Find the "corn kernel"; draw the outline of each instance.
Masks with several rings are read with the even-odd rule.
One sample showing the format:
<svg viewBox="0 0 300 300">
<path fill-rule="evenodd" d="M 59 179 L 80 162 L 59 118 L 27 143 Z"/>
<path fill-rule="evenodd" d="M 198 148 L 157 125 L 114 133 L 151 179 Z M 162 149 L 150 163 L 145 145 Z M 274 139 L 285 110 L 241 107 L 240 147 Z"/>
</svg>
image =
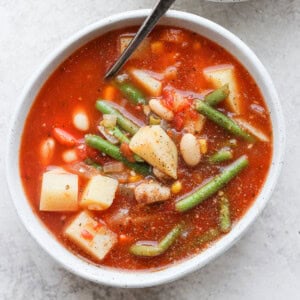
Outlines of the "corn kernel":
<svg viewBox="0 0 300 300">
<path fill-rule="evenodd" d="M 130 176 L 128 180 L 128 182 L 132 183 L 137 182 L 143 179 L 143 177 L 142 176 L 137 174 L 137 175 Z"/>
<path fill-rule="evenodd" d="M 177 181 L 173 183 L 171 187 L 171 191 L 174 195 L 175 194 L 179 193 L 182 189 L 182 183 L 179 181 Z"/>
<path fill-rule="evenodd" d="M 203 154 L 206 154 L 208 150 L 207 141 L 206 139 L 199 139 L 200 152 Z"/>
</svg>

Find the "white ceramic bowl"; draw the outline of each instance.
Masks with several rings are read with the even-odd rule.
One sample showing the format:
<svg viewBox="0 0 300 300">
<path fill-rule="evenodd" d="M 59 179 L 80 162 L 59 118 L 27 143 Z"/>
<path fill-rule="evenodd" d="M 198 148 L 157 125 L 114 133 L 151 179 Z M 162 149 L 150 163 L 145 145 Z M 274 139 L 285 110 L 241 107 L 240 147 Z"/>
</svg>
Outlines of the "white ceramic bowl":
<svg viewBox="0 0 300 300">
<path fill-rule="evenodd" d="M 40 89 L 51 74 L 67 57 L 84 44 L 108 31 L 128 26 L 139 25 L 149 12 L 149 10 L 137 10 L 112 16 L 90 25 L 74 35 L 57 50 L 43 63 L 35 74 L 29 81 L 17 103 L 17 108 L 10 127 L 6 160 L 6 172 L 11 195 L 16 209 L 24 225 L 41 247 L 63 266 L 71 272 L 89 280 L 102 284 L 121 287 L 141 287 L 152 286 L 170 282 L 202 267 L 231 247 L 245 232 L 264 208 L 275 186 L 281 167 L 283 156 L 283 149 L 285 140 L 283 116 L 277 94 L 271 79 L 263 65 L 249 48 L 237 37 L 222 27 L 206 19 L 192 14 L 176 11 L 171 11 L 161 20 L 161 24 L 166 24 L 186 28 L 206 37 L 222 46 L 236 57 L 249 71 L 259 86 L 268 105 L 271 114 L 274 136 L 274 152 L 270 171 L 266 182 L 261 192 L 252 206 L 245 215 L 234 227 L 232 231 L 205 251 L 191 258 L 158 271 L 127 271 L 97 266 L 88 263 L 70 252 L 61 245 L 34 214 L 24 194 L 19 171 L 19 156 L 20 142 L 25 120 L 33 101 Z"/>
</svg>

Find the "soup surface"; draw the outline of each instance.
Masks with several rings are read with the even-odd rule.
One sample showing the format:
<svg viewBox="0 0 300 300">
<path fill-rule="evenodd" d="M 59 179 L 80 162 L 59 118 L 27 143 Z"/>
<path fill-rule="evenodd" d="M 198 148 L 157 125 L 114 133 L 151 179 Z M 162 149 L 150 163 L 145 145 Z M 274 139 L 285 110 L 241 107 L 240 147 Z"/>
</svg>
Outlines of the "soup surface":
<svg viewBox="0 0 300 300">
<path fill-rule="evenodd" d="M 142 269 L 159 268 L 199 253 L 212 242 L 228 232 L 250 207 L 260 191 L 266 178 L 272 157 L 272 131 L 269 113 L 259 89 L 249 73 L 235 58 L 220 46 L 199 35 L 179 28 L 157 27 L 134 54 L 116 78 L 107 81 L 103 78 L 106 71 L 128 44 L 137 28 L 128 28 L 108 33 L 86 44 L 63 62 L 46 82 L 32 105 L 25 125 L 20 152 L 20 171 L 25 191 L 35 213 L 59 241 L 72 252 L 96 264 L 125 269 Z"/>
</svg>

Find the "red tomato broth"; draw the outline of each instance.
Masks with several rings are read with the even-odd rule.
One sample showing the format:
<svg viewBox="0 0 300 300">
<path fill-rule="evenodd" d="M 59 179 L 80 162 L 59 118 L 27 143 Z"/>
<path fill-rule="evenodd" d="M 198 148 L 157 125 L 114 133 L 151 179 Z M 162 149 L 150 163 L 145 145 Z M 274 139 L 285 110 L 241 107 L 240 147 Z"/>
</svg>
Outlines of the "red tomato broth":
<svg viewBox="0 0 300 300">
<path fill-rule="evenodd" d="M 95 101 L 102 97 L 104 89 L 107 85 L 103 78 L 105 72 L 118 56 L 118 36 L 135 32 L 137 28 L 128 28 L 108 33 L 90 42 L 78 50 L 59 66 L 46 82 L 36 98 L 28 115 L 23 133 L 20 156 L 20 170 L 24 188 L 29 201 L 35 213 L 59 241 L 73 252 L 97 264 L 124 269 L 144 269 L 159 268 L 196 254 L 207 245 L 195 246 L 193 242 L 196 236 L 218 225 L 218 207 L 215 195 L 184 214 L 174 211 L 174 202 L 198 187 L 206 180 L 217 174 L 226 163 L 215 166 L 207 164 L 204 157 L 198 166 L 189 169 L 179 154 L 178 178 L 182 183 L 183 188 L 181 192 L 165 202 L 148 206 L 138 205 L 136 201 L 122 195 L 118 190 L 111 208 L 101 212 L 93 212 L 94 216 L 101 218 L 117 234 L 129 237 L 128 242 L 117 243 L 101 262 L 96 261 L 64 237 L 63 230 L 77 213 L 45 212 L 39 211 L 41 177 L 46 168 L 39 160 L 39 146 L 42 140 L 51 136 L 53 128 L 60 127 L 79 139 L 85 135 L 72 125 L 72 113 L 76 107 L 83 107 L 87 113 L 91 123 L 89 133 L 98 133 L 96 126 L 102 118 L 100 113 L 95 109 Z M 243 96 L 243 107 L 241 117 L 266 133 L 272 141 L 271 123 L 268 111 L 259 89 L 249 73 L 234 57 L 218 45 L 207 39 L 189 31 L 181 30 L 184 44 L 176 44 L 169 42 L 163 42 L 163 55 L 152 54 L 150 50 L 143 55 L 143 59 L 132 58 L 126 65 L 124 69 L 139 68 L 161 73 L 171 65 L 177 65 L 177 78 L 167 81 L 163 80 L 164 87 L 169 84 L 178 89 L 193 93 L 201 93 L 214 88 L 204 77 L 203 69 L 210 66 L 228 64 L 234 65 L 240 91 Z M 247 211 L 259 193 L 265 181 L 272 157 L 272 143 L 257 142 L 250 150 L 247 142 L 238 139 L 238 146 L 233 149 L 234 159 L 246 153 L 249 159 L 249 167 L 222 189 L 230 198 L 231 217 L 233 222 L 237 222 Z M 162 256 L 151 258 L 141 258 L 131 255 L 128 250 L 131 244 L 140 240 L 159 240 L 169 232 L 171 228 L 183 220 L 190 233 L 185 237 L 181 237 Z M 200 136 L 208 137 L 208 156 L 225 145 L 228 140 L 234 137 L 210 121 L 206 121 L 205 126 Z M 117 92 L 114 102 L 121 105 L 130 113 L 145 123 L 146 119 L 141 109 L 135 108 Z M 115 224 L 110 226 L 109 222 L 119 209 L 129 208 L 131 221 L 140 218 L 139 222 L 130 221 L 126 224 Z M 61 157 L 62 151 L 70 148 L 57 144 L 51 165 L 59 166 L 65 164 Z M 159 40 L 169 27 L 158 26 L 150 36 L 151 41 Z M 265 110 L 262 115 L 252 110 L 250 106 L 254 102 Z M 79 188 L 79 200 L 87 180 L 80 179 Z M 182 133 L 175 132 L 172 136 L 177 147 Z M 217 107 L 229 111 L 225 104 L 221 104 Z M 202 46 L 193 48 L 195 42 Z M 104 160 L 111 160 L 105 156 Z"/>
</svg>

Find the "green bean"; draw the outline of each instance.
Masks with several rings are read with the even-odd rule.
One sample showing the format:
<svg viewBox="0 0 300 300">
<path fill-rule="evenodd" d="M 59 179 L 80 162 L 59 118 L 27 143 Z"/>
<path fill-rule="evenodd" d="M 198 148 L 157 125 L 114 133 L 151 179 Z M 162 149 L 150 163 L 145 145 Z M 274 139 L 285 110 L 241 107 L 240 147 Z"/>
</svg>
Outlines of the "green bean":
<svg viewBox="0 0 300 300">
<path fill-rule="evenodd" d="M 197 246 L 200 246 L 212 241 L 220 235 L 220 233 L 218 229 L 216 228 L 212 228 L 201 234 L 198 238 L 197 236 L 196 242 Z"/>
<path fill-rule="evenodd" d="M 139 126 L 134 123 L 130 120 L 124 116 L 107 101 L 99 100 L 97 101 L 96 102 L 96 109 L 98 110 L 104 114 L 112 114 L 117 116 L 117 124 L 123 129 L 127 132 L 133 135 L 139 130 Z"/>
<path fill-rule="evenodd" d="M 226 84 L 212 92 L 205 96 L 204 100 L 206 104 L 210 105 L 211 106 L 215 106 L 221 102 L 228 97 L 229 93 L 230 93 L 228 84 Z"/>
<path fill-rule="evenodd" d="M 130 253 L 137 256 L 145 256 L 149 257 L 156 256 L 163 254 L 175 241 L 181 233 L 182 232 L 183 224 L 179 224 L 174 227 L 157 245 L 151 245 L 135 244 L 130 247 Z"/>
<path fill-rule="evenodd" d="M 110 130 L 109 130 L 111 134 L 117 138 L 121 143 L 125 143 L 129 144 L 130 140 L 129 139 L 119 128 L 120 127 L 115 126 L 115 127 Z"/>
<path fill-rule="evenodd" d="M 217 124 L 222 127 L 229 132 L 234 135 L 242 138 L 248 141 L 249 142 L 253 142 L 255 141 L 254 137 L 245 131 L 234 121 L 222 113 L 208 105 L 203 101 L 198 100 L 196 103 L 196 110 L 207 117 L 209 119 Z"/>
<path fill-rule="evenodd" d="M 209 157 L 208 161 L 212 164 L 220 163 L 226 161 L 231 160 L 233 157 L 232 151 L 228 149 L 221 149 L 215 153 L 211 156 Z"/>
<path fill-rule="evenodd" d="M 190 195 L 177 202 L 175 205 L 176 210 L 180 212 L 184 212 L 196 206 L 214 194 L 226 185 L 230 181 L 240 173 L 244 168 L 248 166 L 248 159 L 246 155 L 243 155 L 233 163 L 223 169 L 221 173 L 213 178 L 204 185 L 200 187 L 200 188 Z"/>
<path fill-rule="evenodd" d="M 150 169 L 149 165 L 142 163 L 133 163 L 128 161 L 121 153 L 119 147 L 116 146 L 96 135 L 88 134 L 89 135 L 85 135 L 85 141 L 87 145 L 102 152 L 115 159 L 122 162 L 127 166 L 137 172 L 143 175 L 149 175 L 150 173 Z"/>
<path fill-rule="evenodd" d="M 116 85 L 118 88 L 124 96 L 125 97 L 133 104 L 136 105 L 142 104 L 146 104 L 145 96 L 144 96 L 142 92 L 133 85 L 129 83 L 121 83 Z"/>
<path fill-rule="evenodd" d="M 230 231 L 231 227 L 230 210 L 229 199 L 225 196 L 221 196 L 219 199 L 219 223 L 220 231 L 224 233 L 228 233 Z"/>
</svg>

